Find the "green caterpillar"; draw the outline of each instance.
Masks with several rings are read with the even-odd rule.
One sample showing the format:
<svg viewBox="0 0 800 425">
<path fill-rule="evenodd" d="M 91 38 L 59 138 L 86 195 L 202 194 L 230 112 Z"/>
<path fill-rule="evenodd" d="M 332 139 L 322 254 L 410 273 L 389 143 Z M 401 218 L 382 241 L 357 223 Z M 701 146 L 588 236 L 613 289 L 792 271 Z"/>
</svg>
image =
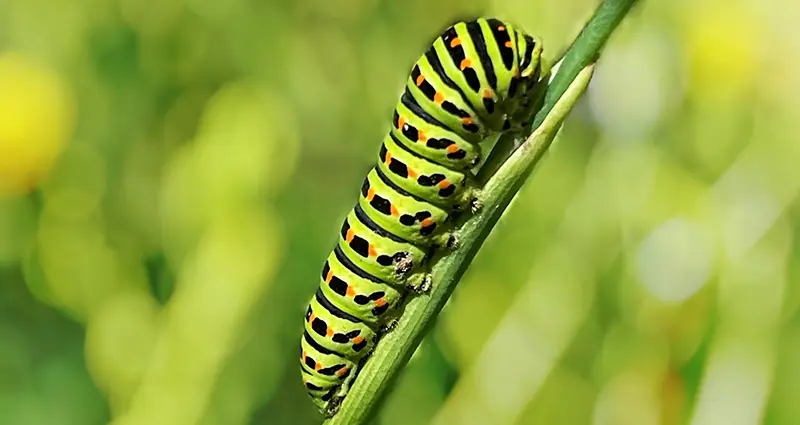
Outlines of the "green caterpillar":
<svg viewBox="0 0 800 425">
<path fill-rule="evenodd" d="M 344 221 L 338 243 L 323 266 L 320 286 L 308 305 L 300 352 L 303 382 L 313 401 L 326 416 L 334 414 L 378 338 L 389 329 L 396 319 L 397 308 L 408 292 L 425 293 L 431 285 L 429 259 L 434 249 L 442 247 L 452 248 L 457 242 L 453 220 L 454 213 L 479 208 L 479 190 L 470 171 L 480 162 L 481 150 L 479 143 L 491 134 L 517 130 L 531 118 L 540 77 L 542 45 L 538 40 L 497 19 L 479 19 L 453 24 L 443 32 L 413 66 L 404 91 L 394 111 L 392 128 L 385 138 L 379 152 L 379 161 L 364 180 L 358 202 Z"/>
</svg>

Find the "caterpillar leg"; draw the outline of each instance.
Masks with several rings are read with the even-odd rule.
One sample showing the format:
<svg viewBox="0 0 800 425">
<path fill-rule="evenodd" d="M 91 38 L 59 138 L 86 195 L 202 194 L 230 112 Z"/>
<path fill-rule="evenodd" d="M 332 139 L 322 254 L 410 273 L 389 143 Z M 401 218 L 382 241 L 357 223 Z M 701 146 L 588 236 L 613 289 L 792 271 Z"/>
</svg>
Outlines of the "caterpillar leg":
<svg viewBox="0 0 800 425">
<path fill-rule="evenodd" d="M 412 269 L 414 265 L 414 257 L 407 252 L 401 252 L 403 253 L 396 254 L 393 259 L 395 270 L 396 275 L 402 277 L 407 276 Z"/>
<path fill-rule="evenodd" d="M 412 283 L 408 285 L 408 289 L 419 295 L 419 294 L 423 294 L 427 293 L 430 289 L 432 285 L 432 278 L 430 274 L 426 273 L 422 278 L 420 282 L 416 283 L 417 284 Z"/>
<path fill-rule="evenodd" d="M 470 211 L 474 214 L 478 212 L 482 209 L 484 205 L 484 199 L 482 190 L 476 190 L 474 196 L 469 203 L 470 207 Z"/>
<path fill-rule="evenodd" d="M 453 250 L 457 249 L 460 245 L 459 231 L 455 231 L 451 233 L 450 233 L 447 240 L 445 247 L 449 250 Z"/>
<path fill-rule="evenodd" d="M 393 318 L 379 328 L 379 332 L 382 336 L 383 335 L 392 331 L 397 325 L 399 321 L 399 319 L 397 318 Z"/>
<path fill-rule="evenodd" d="M 453 211 L 459 213 L 468 210 L 473 213 L 478 211 L 482 205 L 480 201 L 482 189 L 473 173 L 468 173 L 465 180 L 464 187 L 458 201 L 454 206 Z"/>
</svg>

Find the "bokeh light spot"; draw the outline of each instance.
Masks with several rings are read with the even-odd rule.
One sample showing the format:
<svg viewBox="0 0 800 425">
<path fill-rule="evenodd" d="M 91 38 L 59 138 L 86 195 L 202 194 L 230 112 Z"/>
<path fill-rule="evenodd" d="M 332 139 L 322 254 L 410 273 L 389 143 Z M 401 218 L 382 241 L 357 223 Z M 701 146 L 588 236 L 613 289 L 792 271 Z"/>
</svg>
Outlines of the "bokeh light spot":
<svg viewBox="0 0 800 425">
<path fill-rule="evenodd" d="M 701 226 L 683 218 L 674 218 L 664 223 L 653 231 L 640 246 L 636 256 L 637 270 L 640 281 L 651 294 L 665 302 L 680 302 L 690 297 L 700 289 L 708 280 L 714 259 L 713 252 L 713 245 Z"/>
<path fill-rule="evenodd" d="M 19 53 L 13 52 L 0 52 L 0 195 L 16 195 L 27 192 L 37 186 L 46 175 L 60 153 L 71 134 L 74 124 L 76 106 L 66 82 L 52 70 Z"/>
</svg>

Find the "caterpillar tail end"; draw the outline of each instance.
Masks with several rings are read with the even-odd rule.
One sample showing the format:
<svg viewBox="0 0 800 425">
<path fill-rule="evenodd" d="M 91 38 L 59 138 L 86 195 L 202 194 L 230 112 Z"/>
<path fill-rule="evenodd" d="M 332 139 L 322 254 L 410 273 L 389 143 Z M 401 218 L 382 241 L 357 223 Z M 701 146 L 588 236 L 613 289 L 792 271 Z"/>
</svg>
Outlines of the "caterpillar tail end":
<svg viewBox="0 0 800 425">
<path fill-rule="evenodd" d="M 336 395 L 328 401 L 324 407 L 321 407 L 321 413 L 327 418 L 333 417 L 339 410 L 344 399 L 344 395 Z"/>
</svg>

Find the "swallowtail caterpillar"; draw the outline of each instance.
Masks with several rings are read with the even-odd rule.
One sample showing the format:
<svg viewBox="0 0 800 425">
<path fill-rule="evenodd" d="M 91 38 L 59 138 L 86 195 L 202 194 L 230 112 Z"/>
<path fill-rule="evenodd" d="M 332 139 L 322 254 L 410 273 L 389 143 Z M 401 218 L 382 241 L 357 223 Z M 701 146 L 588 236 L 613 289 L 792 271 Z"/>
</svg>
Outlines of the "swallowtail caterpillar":
<svg viewBox="0 0 800 425">
<path fill-rule="evenodd" d="M 394 110 L 391 128 L 378 151 L 378 162 L 364 180 L 358 201 L 343 223 L 336 246 L 325 262 L 321 274 L 321 284 L 307 307 L 300 353 L 303 382 L 313 401 L 325 415 L 333 415 L 380 336 L 386 332 L 397 317 L 396 310 L 406 295 L 426 293 L 431 284 L 429 258 L 435 248 L 451 249 L 457 241 L 453 217 L 455 213 L 479 208 L 480 192 L 471 170 L 479 163 L 481 156 L 480 142 L 494 134 L 520 129 L 531 118 L 540 82 L 542 45 L 540 41 L 497 19 L 480 18 L 451 25 L 432 44 L 413 66 L 404 91 Z"/>
</svg>

